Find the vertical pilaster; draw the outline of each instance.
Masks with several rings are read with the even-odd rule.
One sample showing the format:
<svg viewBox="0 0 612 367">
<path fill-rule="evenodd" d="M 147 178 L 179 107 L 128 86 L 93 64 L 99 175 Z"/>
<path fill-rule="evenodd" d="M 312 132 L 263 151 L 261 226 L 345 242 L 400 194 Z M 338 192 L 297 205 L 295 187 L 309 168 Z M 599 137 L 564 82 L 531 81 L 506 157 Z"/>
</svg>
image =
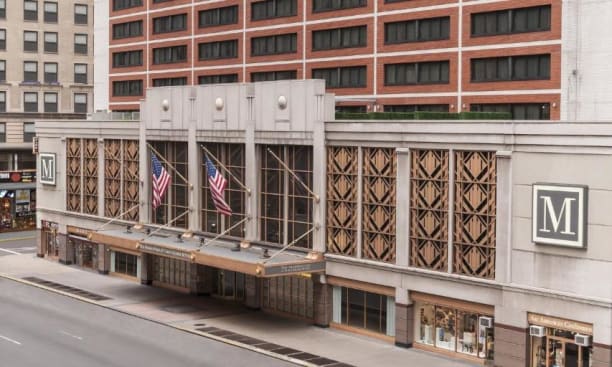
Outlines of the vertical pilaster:
<svg viewBox="0 0 612 367">
<path fill-rule="evenodd" d="M 256 310 L 261 308 L 261 299 L 262 279 L 254 276 L 249 275 L 245 275 L 245 306 L 251 309 Z"/>
<path fill-rule="evenodd" d="M 109 273 L 110 267 L 110 250 L 103 244 L 98 244 L 97 268 L 98 272 L 98 273 L 103 274 L 105 275 Z"/>
<path fill-rule="evenodd" d="M 189 199 L 190 197 L 189 210 L 190 210 L 188 227 L 192 232 L 200 229 L 200 162 L 201 153 L 196 138 L 195 104 L 196 96 L 190 97 L 191 116 L 188 129 L 188 174 L 190 186 L 189 189 Z"/>
<path fill-rule="evenodd" d="M 494 365 L 497 367 L 507 367 L 528 366 L 529 357 L 529 336 L 527 329 L 495 323 L 494 332 Z"/>
<path fill-rule="evenodd" d="M 408 289 L 396 288 L 395 305 L 395 344 L 400 347 L 411 348 L 414 340 L 414 310 L 413 305 L 408 296 Z"/>
<path fill-rule="evenodd" d="M 454 241 L 454 228 L 455 218 L 454 214 L 455 202 L 455 173 L 456 169 L 455 160 L 456 162 L 454 149 L 450 149 L 448 155 L 449 153 L 449 168 L 448 172 L 449 177 L 448 196 L 448 234 L 447 241 L 448 265 L 447 269 L 448 273 L 453 273 L 454 253 L 453 243 Z"/>
<path fill-rule="evenodd" d="M 496 281 L 504 283 L 508 283 L 512 281 L 511 274 L 511 221 L 512 215 L 511 211 L 512 205 L 512 176 L 511 151 L 496 151 L 496 172 L 497 176 L 496 189 L 496 223 L 495 276 Z"/>
<path fill-rule="evenodd" d="M 396 217 L 396 265 L 407 267 L 409 264 L 410 253 L 410 246 L 409 236 L 410 226 L 410 153 L 408 148 L 399 148 L 396 150 L 397 158 Z"/>
<path fill-rule="evenodd" d="M 327 328 L 332 320 L 333 310 L 333 287 L 325 282 L 324 276 L 312 276 L 313 286 L 314 317 L 314 325 Z"/>
<path fill-rule="evenodd" d="M 145 253 L 141 253 L 141 258 L 140 281 L 144 285 L 151 285 L 153 280 L 153 255 Z"/>
<path fill-rule="evenodd" d="M 246 211 L 251 220 L 247 221 L 245 228 L 246 229 L 245 236 L 246 240 L 256 240 L 258 236 L 257 218 L 258 198 L 257 179 L 258 175 L 257 162 L 257 151 L 255 143 L 255 130 L 256 126 L 255 115 L 255 102 L 254 87 L 251 85 L 246 85 L 247 93 L 246 113 L 247 117 L 245 135 L 245 184 L 251 190 L 251 194 L 247 194 Z"/>
<path fill-rule="evenodd" d="M 45 248 L 46 240 L 46 234 L 42 228 L 43 227 L 39 227 L 36 231 L 36 235 L 37 251 L 36 253 L 37 257 L 44 257 Z M 38 226 L 41 226 L 40 221 L 39 222 Z"/>
<path fill-rule="evenodd" d="M 593 348 L 592 361 L 592 365 L 589 367 L 607 367 L 612 366 L 612 345 L 594 344 L 592 348 Z"/>
<path fill-rule="evenodd" d="M 151 162 L 148 154 L 148 150 L 146 134 L 146 124 L 145 122 L 147 117 L 146 112 L 139 115 L 141 116 L 139 136 L 139 178 L 140 182 L 139 195 L 139 200 L 140 204 L 139 211 L 140 220 L 144 223 L 151 223 L 151 185 L 152 181 L 150 172 Z M 141 111 L 147 111 L 146 102 L 141 102 Z"/>
<path fill-rule="evenodd" d="M 74 246 L 67 239 L 67 235 L 58 233 L 56 238 L 59 242 L 59 262 L 66 265 L 70 265 L 74 263 Z"/>
<path fill-rule="evenodd" d="M 98 216 L 104 217 L 105 211 L 105 158 L 104 139 L 99 138 L 97 142 L 98 146 L 97 154 L 98 164 L 98 199 Z M 122 195 L 124 190 L 121 190 Z"/>
<path fill-rule="evenodd" d="M 316 228 L 313 235 L 313 250 L 320 252 L 325 252 L 326 248 L 326 196 L 327 152 L 326 154 L 324 123 L 323 119 L 324 99 L 324 95 L 316 95 L 316 107 L 317 109 L 316 118 L 313 122 L 313 192 L 319 196 L 318 202 L 314 200 L 313 217 L 313 223 Z"/>
<path fill-rule="evenodd" d="M 363 190 L 363 147 L 359 147 L 357 156 L 358 162 L 357 185 L 357 223 L 356 234 L 357 247 L 356 258 L 362 258 L 363 254 Z"/>
</svg>

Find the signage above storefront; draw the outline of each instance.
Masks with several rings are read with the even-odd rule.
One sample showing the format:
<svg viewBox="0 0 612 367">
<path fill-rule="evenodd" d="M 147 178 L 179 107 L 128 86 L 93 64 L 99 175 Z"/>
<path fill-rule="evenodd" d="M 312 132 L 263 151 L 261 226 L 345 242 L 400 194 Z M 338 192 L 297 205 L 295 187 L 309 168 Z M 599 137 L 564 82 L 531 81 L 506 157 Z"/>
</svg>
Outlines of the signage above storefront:
<svg viewBox="0 0 612 367">
<path fill-rule="evenodd" d="M 56 155 L 53 153 L 39 153 L 40 161 L 40 183 L 47 185 L 56 185 Z"/>
<path fill-rule="evenodd" d="M 191 252 L 179 250 L 180 249 L 174 249 L 158 246 L 153 245 L 145 243 L 140 243 L 139 249 L 140 251 L 152 254 L 176 258 L 181 260 L 190 261 L 192 260 L 192 256 Z"/>
<path fill-rule="evenodd" d="M 533 184 L 532 240 L 538 244 L 546 244 L 577 248 L 585 248 L 587 244 L 587 217 L 588 187 L 575 185 L 543 184 Z"/>
<path fill-rule="evenodd" d="M 570 331 L 582 334 L 591 335 L 593 334 L 593 325 L 577 321 L 570 320 L 559 318 L 538 314 L 528 313 L 528 323 L 531 324 L 557 329 Z"/>
<path fill-rule="evenodd" d="M 36 175 L 34 171 L 5 171 L 0 173 L 0 183 L 30 183 L 35 181 Z"/>
<path fill-rule="evenodd" d="M 316 262 L 302 262 L 291 264 L 280 264 L 276 265 L 266 264 L 264 272 L 265 272 L 265 276 L 277 276 L 295 274 L 306 273 L 321 272 L 325 271 L 325 261 L 318 261 Z"/>
</svg>

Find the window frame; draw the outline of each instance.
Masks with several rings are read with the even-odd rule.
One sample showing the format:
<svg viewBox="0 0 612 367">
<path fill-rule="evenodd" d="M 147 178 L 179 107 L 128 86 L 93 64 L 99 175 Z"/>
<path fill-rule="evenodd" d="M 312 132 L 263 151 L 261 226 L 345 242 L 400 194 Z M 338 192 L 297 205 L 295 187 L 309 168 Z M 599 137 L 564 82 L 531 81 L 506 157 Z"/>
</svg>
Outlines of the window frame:
<svg viewBox="0 0 612 367">
<path fill-rule="evenodd" d="M 32 142 L 36 134 L 35 131 L 35 123 L 33 122 L 24 122 L 23 125 L 23 141 L 26 142 Z M 28 131 L 28 130 L 32 130 L 33 131 Z M 31 127 L 31 129 L 28 128 Z"/>
<path fill-rule="evenodd" d="M 2 90 L 1 92 L 0 90 L 0 112 L 8 112 L 6 111 L 7 103 L 7 92 L 6 90 Z"/>
<path fill-rule="evenodd" d="M 181 13 L 177 14 L 173 14 L 157 17 L 152 19 L 153 25 L 153 34 L 163 34 L 168 33 L 179 32 L 187 30 L 189 20 L 186 13 Z M 178 27 L 174 24 L 175 21 L 179 22 Z M 177 19 L 181 19 L 180 23 Z"/>
<path fill-rule="evenodd" d="M 26 21 L 38 21 L 38 1 L 36 0 L 24 0 L 23 3 L 23 20 Z M 25 4 L 34 4 L 33 9 L 27 9 L 28 6 Z"/>
<path fill-rule="evenodd" d="M 43 21 L 46 23 L 58 23 L 58 17 L 59 7 L 58 2 L 52 1 L 44 1 L 43 6 Z M 47 5 L 55 5 L 55 12 L 51 12 L 47 11 Z"/>
<path fill-rule="evenodd" d="M 232 39 L 228 40 L 221 40 L 217 41 L 207 42 L 198 43 L 198 61 L 206 61 L 224 59 L 232 59 L 238 57 L 238 39 Z M 207 56 L 206 54 L 210 54 Z"/>
<path fill-rule="evenodd" d="M 74 54 L 79 55 L 88 55 L 88 34 L 86 33 L 75 33 L 74 36 Z M 78 39 L 84 37 L 85 41 L 85 43 L 81 43 L 77 42 Z"/>
<path fill-rule="evenodd" d="M 44 82 L 46 84 L 59 84 L 59 80 L 58 75 L 59 66 L 57 62 L 44 62 L 43 66 Z M 47 66 L 51 66 L 54 65 L 55 67 L 55 73 L 47 72 Z M 51 78 L 54 74 L 56 78 Z M 50 80 L 53 79 L 55 80 Z"/>
<path fill-rule="evenodd" d="M 47 32 L 45 31 L 43 35 L 44 40 L 43 41 L 43 49 L 45 53 L 58 53 L 58 49 L 59 47 L 58 42 L 59 36 L 57 32 Z M 55 42 L 48 42 L 47 39 L 47 35 L 51 36 L 52 35 L 56 36 L 55 37 Z"/>
<path fill-rule="evenodd" d="M 116 23 L 112 25 L 112 39 L 114 40 L 130 38 L 143 36 L 143 20 L 136 20 L 120 23 Z"/>
<path fill-rule="evenodd" d="M 74 113 L 87 113 L 88 105 L 88 94 L 86 93 L 74 93 L 73 100 L 73 105 Z M 85 98 L 85 103 L 79 102 L 76 100 L 81 98 L 83 97 Z"/>
<path fill-rule="evenodd" d="M 255 57 L 298 53 L 297 52 L 297 33 L 287 33 L 285 34 L 278 34 L 256 37 L 252 37 L 250 41 L 251 51 L 250 56 Z M 287 37 L 289 49 L 287 50 L 283 48 L 285 45 L 285 38 Z M 271 46 L 272 50 L 269 49 Z"/>
<path fill-rule="evenodd" d="M 57 113 L 58 111 L 58 106 L 59 96 L 57 92 L 44 92 L 43 95 L 43 112 L 46 113 Z M 53 97 L 54 101 L 52 101 L 48 102 L 48 97 Z"/>
<path fill-rule="evenodd" d="M 198 28 L 205 28 L 212 27 L 235 24 L 239 24 L 238 23 L 239 16 L 238 15 L 239 5 L 230 5 L 230 6 L 201 10 L 198 13 Z M 224 15 L 230 19 L 223 20 L 223 16 L 222 12 L 228 9 L 232 9 L 230 16 Z M 203 18 L 208 15 L 211 18 L 215 18 L 209 23 L 203 22 Z"/>
<path fill-rule="evenodd" d="M 113 68 L 123 68 L 128 67 L 143 66 L 143 50 L 129 50 L 125 51 L 116 52 L 112 54 L 113 62 Z M 132 64 L 132 59 L 133 55 L 136 60 L 137 59 L 138 63 Z M 117 61 L 124 61 L 127 60 L 127 63 L 120 63 Z M 139 55 L 135 57 L 134 55 Z"/>
<path fill-rule="evenodd" d="M 39 83 L 38 72 L 38 62 L 36 61 L 26 60 L 28 61 L 23 61 L 23 82 L 26 83 Z M 27 71 L 28 67 L 29 64 L 29 66 L 33 65 L 35 66 L 34 71 Z"/>
<path fill-rule="evenodd" d="M 159 65 L 181 63 L 187 62 L 188 58 L 188 49 L 187 45 L 174 45 L 165 47 L 153 48 L 152 53 L 152 65 Z"/>
<path fill-rule="evenodd" d="M 549 4 L 541 5 L 481 12 L 471 14 L 470 37 L 484 37 L 537 32 L 544 32 L 552 30 L 552 6 Z M 531 28 L 526 23 L 526 29 L 516 30 L 516 21 L 517 13 L 525 12 L 526 22 L 529 22 L 529 11 L 538 11 L 538 26 Z M 487 30 L 487 28 L 494 25 L 494 29 Z M 543 17 L 547 17 L 546 21 Z M 494 23 L 490 24 L 494 19 Z"/>
<path fill-rule="evenodd" d="M 138 7 L 143 5 L 143 1 L 141 0 L 112 0 L 112 7 L 113 11 L 117 11 L 131 8 Z"/>
<path fill-rule="evenodd" d="M 86 63 L 74 63 L 73 70 L 74 83 L 77 84 L 88 84 L 88 64 Z M 82 67 L 84 66 L 85 67 L 85 71 L 86 72 L 82 73 L 77 72 L 77 67 Z"/>
<path fill-rule="evenodd" d="M 5 28 L 1 28 L 0 31 L 0 50 L 6 50 L 6 30 Z"/>
<path fill-rule="evenodd" d="M 87 25 L 88 23 L 89 9 L 87 4 L 75 3 L 74 6 L 74 24 L 77 25 Z M 81 8 L 84 7 L 85 9 L 85 13 L 83 14 L 78 12 L 77 9 Z"/>
<path fill-rule="evenodd" d="M 23 33 L 23 50 L 24 52 L 37 53 L 38 51 L 38 31 L 24 30 Z M 28 35 L 35 35 L 35 39 L 34 41 L 28 40 L 27 41 Z"/>
<path fill-rule="evenodd" d="M 297 0 L 264 0 L 262 1 L 257 1 L 251 2 L 251 21 L 257 21 L 288 17 L 296 16 L 298 11 Z M 283 5 L 282 2 L 287 2 L 289 5 L 289 10 L 287 14 L 283 13 L 280 13 L 282 10 L 281 6 Z M 265 11 L 260 11 L 264 14 L 259 14 L 260 10 L 258 8 L 265 9 Z"/>
<path fill-rule="evenodd" d="M 358 48 L 367 47 L 368 39 L 367 25 L 359 25 L 355 26 L 338 28 L 317 30 L 313 30 L 311 34 L 312 43 L 311 47 L 312 51 L 323 51 L 339 49 L 354 48 Z M 353 32 L 357 32 L 357 38 L 356 43 L 353 43 L 355 34 Z M 317 45 L 318 42 L 323 42 L 323 44 Z M 346 40 L 349 44 L 344 44 Z"/>
<path fill-rule="evenodd" d="M 351 88 L 367 88 L 367 66 L 363 65 L 355 65 L 357 66 L 352 66 L 324 68 L 320 68 L 312 69 L 312 79 L 324 79 L 326 82 L 326 88 L 334 89 Z M 342 80 L 348 76 L 342 73 L 349 73 L 348 77 L 351 78 L 351 72 L 358 72 L 358 83 L 345 85 Z M 326 76 L 333 77 L 335 80 L 328 82 Z"/>
<path fill-rule="evenodd" d="M 24 92 L 23 95 L 23 108 L 24 112 L 38 113 L 38 92 Z M 32 101 L 28 102 L 27 100 L 28 95 L 29 97 L 34 96 L 35 96 L 35 101 Z"/>
</svg>

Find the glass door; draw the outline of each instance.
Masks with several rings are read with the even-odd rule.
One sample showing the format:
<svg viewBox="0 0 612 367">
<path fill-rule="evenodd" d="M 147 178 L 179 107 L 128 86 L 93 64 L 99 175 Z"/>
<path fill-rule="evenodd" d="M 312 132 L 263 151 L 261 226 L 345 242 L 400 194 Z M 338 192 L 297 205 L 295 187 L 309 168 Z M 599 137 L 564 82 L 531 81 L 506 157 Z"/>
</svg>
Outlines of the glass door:
<svg viewBox="0 0 612 367">
<path fill-rule="evenodd" d="M 565 367 L 564 361 L 565 351 L 565 347 L 564 349 L 565 344 L 562 340 L 549 336 L 547 343 L 547 362 L 546 367 Z"/>
</svg>

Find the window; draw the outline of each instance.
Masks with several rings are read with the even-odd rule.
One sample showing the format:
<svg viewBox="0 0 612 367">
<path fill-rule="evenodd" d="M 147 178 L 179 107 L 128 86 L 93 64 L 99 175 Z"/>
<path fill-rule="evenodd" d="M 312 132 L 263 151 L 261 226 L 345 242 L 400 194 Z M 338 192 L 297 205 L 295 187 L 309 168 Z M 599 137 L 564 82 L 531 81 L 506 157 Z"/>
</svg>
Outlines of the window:
<svg viewBox="0 0 612 367">
<path fill-rule="evenodd" d="M 550 55 L 536 55 L 520 56 L 472 59 L 471 62 L 471 82 L 511 81 L 524 80 L 546 80 L 550 79 Z"/>
<path fill-rule="evenodd" d="M 25 92 L 24 95 L 24 112 L 38 112 L 38 94 L 35 92 Z"/>
<path fill-rule="evenodd" d="M 428 105 L 384 105 L 384 111 L 387 112 L 449 112 L 449 104 L 430 104 Z"/>
<path fill-rule="evenodd" d="M 313 12 L 323 12 L 337 10 L 354 8 L 367 6 L 367 0 L 313 0 Z"/>
<path fill-rule="evenodd" d="M 23 141 L 26 142 L 32 142 L 35 135 L 35 123 L 33 122 L 24 122 L 23 129 Z"/>
<path fill-rule="evenodd" d="M 38 82 L 37 62 L 33 61 L 25 61 L 24 64 L 24 74 L 23 81 L 26 82 Z"/>
<path fill-rule="evenodd" d="M 113 2 L 113 9 L 114 11 L 141 6 L 142 6 L 142 0 L 112 0 Z"/>
<path fill-rule="evenodd" d="M 6 29 L 0 29 L 0 50 L 5 50 L 6 48 Z"/>
<path fill-rule="evenodd" d="M 439 40 L 447 40 L 450 36 L 450 17 L 441 17 L 437 18 L 422 19 L 398 22 L 385 23 L 385 44 L 390 44 L 414 42 L 432 41 Z"/>
<path fill-rule="evenodd" d="M 137 256 L 125 253 L 115 251 L 113 252 L 114 256 L 114 260 L 113 267 L 114 272 L 124 274 L 133 277 L 137 277 Z"/>
<path fill-rule="evenodd" d="M 34 31 L 24 31 L 24 51 L 33 52 L 37 52 L 38 50 L 38 42 L 37 35 L 38 37 L 38 32 Z"/>
<path fill-rule="evenodd" d="M 200 28 L 216 26 L 232 24 L 238 24 L 238 7 L 236 4 L 235 6 L 231 6 L 200 11 L 199 14 L 199 24 L 198 22 Z"/>
<path fill-rule="evenodd" d="M 551 24 L 551 5 L 540 6 L 496 11 L 472 14 L 471 23 L 471 32 L 472 36 L 487 36 L 518 33 L 546 31 L 550 30 Z"/>
<path fill-rule="evenodd" d="M 85 93 L 75 93 L 74 96 L 74 112 L 77 113 L 87 113 L 87 94 Z"/>
<path fill-rule="evenodd" d="M 56 93 L 44 93 L 44 112 L 47 113 L 57 113 L 58 111 L 58 94 Z"/>
<path fill-rule="evenodd" d="M 445 84 L 449 82 L 449 61 L 436 61 L 432 62 L 411 63 L 389 64 L 384 65 L 385 77 L 385 85 L 389 86 L 400 85 L 412 85 L 435 84 Z"/>
<path fill-rule="evenodd" d="M 88 24 L 88 8 L 86 4 L 75 4 L 74 11 L 74 23 L 77 24 Z"/>
<path fill-rule="evenodd" d="M 356 47 L 363 47 L 367 45 L 367 26 L 360 26 L 334 29 L 315 31 L 312 32 L 312 49 L 316 51 L 321 50 L 325 50 Z"/>
<path fill-rule="evenodd" d="M 198 84 L 209 84 L 230 83 L 234 83 L 238 82 L 238 74 L 221 74 L 219 75 L 203 75 L 198 77 Z"/>
<path fill-rule="evenodd" d="M 177 14 L 175 15 L 166 16 L 155 18 L 153 20 L 153 33 L 155 34 L 173 32 L 185 30 L 187 26 L 187 18 L 186 14 Z"/>
<path fill-rule="evenodd" d="M 6 112 L 6 91 L 1 91 L 0 94 L 0 112 Z"/>
<path fill-rule="evenodd" d="M 185 62 L 187 58 L 187 45 L 180 45 L 182 46 L 177 46 L 158 48 L 153 48 L 153 64 L 157 65 L 162 64 Z"/>
<path fill-rule="evenodd" d="M 6 17 L 6 0 L 0 0 L 0 17 L 1 19 L 5 19 Z"/>
<path fill-rule="evenodd" d="M 38 8 L 37 6 L 38 4 L 36 0 L 24 0 L 24 20 L 31 20 L 36 21 L 38 20 L 37 13 Z"/>
<path fill-rule="evenodd" d="M 335 318 L 334 322 L 352 327 L 365 329 L 376 333 L 385 334 L 393 333 L 394 321 L 392 317 L 388 317 L 388 310 L 395 308 L 394 298 L 360 290 L 337 286 L 333 288 L 333 305 Z"/>
<path fill-rule="evenodd" d="M 133 21 L 124 23 L 114 24 L 113 27 L 113 39 L 120 39 L 134 37 L 143 36 L 143 23 L 142 19 L 137 21 Z"/>
<path fill-rule="evenodd" d="M 138 50 L 136 51 L 131 51 L 119 52 L 113 53 L 113 67 L 117 68 L 122 67 L 142 66 L 142 58 L 143 50 Z"/>
<path fill-rule="evenodd" d="M 44 2 L 44 22 L 49 23 L 57 23 L 58 21 L 58 3 L 56 2 Z"/>
<path fill-rule="evenodd" d="M 4 143 L 5 141 L 6 143 L 6 125 L 3 121 L 1 124 L 0 122 L 0 142 Z M 5 160 L 5 158 L 3 157 L 4 159 L 2 160 Z M 4 93 L 3 91 L 2 93 Z"/>
<path fill-rule="evenodd" d="M 6 60 L 0 60 L 0 80 L 1 82 L 5 82 L 6 80 Z"/>
<path fill-rule="evenodd" d="M 74 53 L 77 54 L 81 54 L 85 55 L 88 53 L 87 46 L 87 34 L 75 34 L 74 41 Z"/>
<path fill-rule="evenodd" d="M 74 64 L 74 83 L 83 84 L 87 84 L 88 82 L 87 68 L 87 64 L 83 64 L 77 63 L 78 64 Z"/>
<path fill-rule="evenodd" d="M 282 17 L 293 16 L 297 15 L 297 0 L 266 0 L 264 1 L 255 2 L 251 4 L 252 16 L 252 20 L 259 20 Z"/>
<path fill-rule="evenodd" d="M 153 79 L 153 87 L 179 86 L 186 85 L 187 85 L 187 78 L 185 77 L 177 77 L 173 78 L 163 78 Z"/>
<path fill-rule="evenodd" d="M 54 32 L 45 32 L 44 35 L 44 52 L 55 53 L 57 53 L 58 49 L 58 34 Z"/>
<path fill-rule="evenodd" d="M 313 69 L 312 74 L 312 79 L 325 79 L 327 88 L 345 88 L 366 87 L 366 66 L 357 66 L 355 67 L 343 67 L 333 68 Z"/>
<path fill-rule="evenodd" d="M 199 49 L 199 60 L 210 60 L 217 59 L 236 58 L 238 53 L 238 40 L 227 40 L 225 41 L 219 41 L 215 42 L 201 43 L 198 45 Z"/>
<path fill-rule="evenodd" d="M 113 96 L 141 96 L 143 92 L 143 84 L 142 80 L 127 80 L 123 81 L 113 81 Z"/>
<path fill-rule="evenodd" d="M 54 83 L 58 83 L 58 64 L 56 63 L 44 63 L 44 82 L 49 84 Z"/>
<path fill-rule="evenodd" d="M 255 72 L 251 73 L 251 81 L 254 82 L 268 81 L 283 80 L 292 80 L 297 79 L 297 70 L 288 70 L 286 71 L 279 71 L 259 72 Z"/>
<path fill-rule="evenodd" d="M 297 36 L 296 32 L 291 34 L 277 35 L 261 37 L 255 37 L 251 39 L 251 56 L 257 56 L 270 55 L 288 53 L 295 53 L 297 49 Z"/>
<path fill-rule="evenodd" d="M 470 104 L 470 110 L 474 112 L 509 112 L 514 120 L 550 120 L 550 103 L 513 103 L 508 104 Z"/>
</svg>

